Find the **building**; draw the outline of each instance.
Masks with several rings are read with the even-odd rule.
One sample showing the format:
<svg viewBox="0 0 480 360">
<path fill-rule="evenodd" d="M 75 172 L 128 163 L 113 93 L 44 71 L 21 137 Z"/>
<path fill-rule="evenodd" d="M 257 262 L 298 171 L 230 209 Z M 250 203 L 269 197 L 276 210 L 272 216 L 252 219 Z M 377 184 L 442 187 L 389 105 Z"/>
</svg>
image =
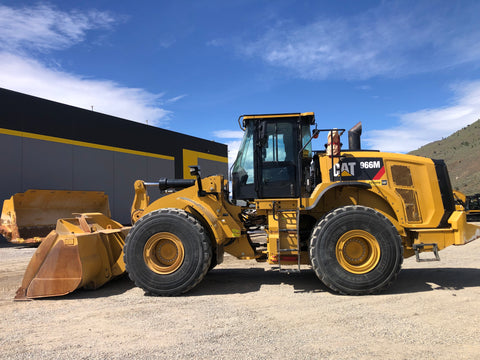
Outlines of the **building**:
<svg viewBox="0 0 480 360">
<path fill-rule="evenodd" d="M 32 189 L 75 190 L 88 190 L 103 191 L 108 195 L 113 219 L 125 224 L 130 222 L 130 209 L 134 194 L 133 185 L 135 180 L 155 181 L 162 177 L 171 178 L 189 178 L 188 165 L 200 165 L 202 176 L 228 173 L 228 158 L 226 145 L 84 109 L 78 108 L 0 88 L 0 147 L 2 155 L 0 181 L 0 199 L 9 198 L 12 194 Z M 154 198 L 159 195 L 158 189 L 148 192 Z"/>
</svg>

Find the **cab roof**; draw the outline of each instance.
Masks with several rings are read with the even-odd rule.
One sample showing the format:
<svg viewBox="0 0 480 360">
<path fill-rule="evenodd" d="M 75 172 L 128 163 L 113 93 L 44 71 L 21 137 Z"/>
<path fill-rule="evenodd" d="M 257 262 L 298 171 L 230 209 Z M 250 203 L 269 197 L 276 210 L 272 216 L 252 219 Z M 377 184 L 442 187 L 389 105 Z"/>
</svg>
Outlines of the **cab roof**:
<svg viewBox="0 0 480 360">
<path fill-rule="evenodd" d="M 296 118 L 300 117 L 307 121 L 312 126 L 315 122 L 314 112 L 305 112 L 303 113 L 291 113 L 269 114 L 265 114 L 245 115 L 241 115 L 238 120 L 239 120 L 239 124 L 243 124 L 243 128 L 241 125 L 242 130 L 245 126 L 245 120 L 259 120 L 277 118 Z M 244 120 L 241 123 L 240 120 Z"/>
</svg>

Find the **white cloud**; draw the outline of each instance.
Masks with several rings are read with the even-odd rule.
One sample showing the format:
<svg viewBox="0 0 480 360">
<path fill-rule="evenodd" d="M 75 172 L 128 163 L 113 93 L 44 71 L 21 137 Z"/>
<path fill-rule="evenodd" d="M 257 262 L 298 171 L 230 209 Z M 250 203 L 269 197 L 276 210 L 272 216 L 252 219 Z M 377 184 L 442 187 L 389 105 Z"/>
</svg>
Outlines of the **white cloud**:
<svg viewBox="0 0 480 360">
<path fill-rule="evenodd" d="M 240 130 L 219 130 L 214 132 L 214 136 L 218 138 L 239 139 L 241 139 L 243 136 L 244 132 Z"/>
<path fill-rule="evenodd" d="M 170 112 L 161 107 L 168 101 L 162 99 L 163 94 L 153 94 L 143 89 L 127 87 L 110 80 L 94 79 L 48 66 L 34 56 L 41 51 L 43 58 L 48 58 L 48 63 L 55 63 L 55 58 L 45 55 L 55 50 L 64 50 L 85 40 L 89 31 L 110 28 L 117 20 L 109 13 L 91 10 L 87 12 L 72 11 L 68 12 L 61 11 L 49 5 L 39 5 L 31 7 L 14 8 L 0 5 L 0 87 L 83 108 L 105 113 L 135 121 L 157 126 L 167 124 Z M 182 96 L 168 100 L 171 102 L 178 101 Z"/>
<path fill-rule="evenodd" d="M 228 153 L 229 167 L 231 167 L 235 161 L 241 144 L 241 140 L 232 140 L 234 141 L 229 141 L 227 142 L 228 148 Z"/>
<path fill-rule="evenodd" d="M 39 62 L 31 59 L 26 59 L 12 54 L 0 53 L 0 86 L 6 88 L 28 94 L 82 108 L 89 109 L 100 112 L 144 123 L 148 121 L 149 125 L 160 125 L 168 119 L 169 112 L 157 106 L 161 101 L 161 95 L 156 95 L 141 89 L 124 87 L 114 82 L 106 80 L 96 80 L 88 79 L 61 71 L 50 69 Z"/>
<path fill-rule="evenodd" d="M 43 4 L 30 7 L 14 8 L 0 5 L 0 47 L 4 50 L 14 52 L 28 50 L 47 51 L 67 48 L 84 40 L 88 31 L 101 28 L 108 28 L 116 21 L 109 13 L 92 10 L 88 12 L 84 13 L 77 11 L 66 12 L 57 10 L 51 6 Z"/>
<path fill-rule="evenodd" d="M 188 95 L 182 94 L 184 95 L 181 95 L 171 98 L 165 100 L 165 103 L 174 103 L 182 99 Z"/>
<path fill-rule="evenodd" d="M 369 85 L 360 85 L 355 88 L 362 91 L 368 91 L 372 90 L 372 87 Z"/>
<path fill-rule="evenodd" d="M 228 156 L 229 168 L 231 167 L 236 159 L 238 151 L 239 150 L 244 133 L 243 131 L 231 130 L 219 130 L 214 132 L 214 136 L 219 139 L 230 139 L 227 141 L 221 141 L 227 144 L 228 148 Z"/>
<path fill-rule="evenodd" d="M 432 71 L 468 62 L 480 61 L 480 49 L 477 44 L 480 37 L 480 29 L 477 18 L 471 14 L 480 13 L 480 2 L 470 2 L 464 6 L 458 6 L 453 2 L 429 2 L 389 1 L 367 11 L 346 17 L 328 18 L 318 17 L 310 23 L 297 25 L 284 21 L 273 27 L 256 40 L 241 45 L 240 53 L 253 57 L 259 56 L 268 64 L 288 69 L 296 76 L 309 79 L 322 79 L 329 78 L 366 79 L 377 76 L 388 76 L 393 77 Z"/>
<path fill-rule="evenodd" d="M 415 112 L 396 115 L 400 124 L 383 130 L 367 130 L 362 140 L 366 143 L 368 148 L 379 149 L 383 151 L 402 152 L 406 152 L 414 150 L 430 142 L 438 140 L 445 137 L 480 118 L 480 81 L 457 84 L 451 88 L 456 93 L 452 105 L 434 109 L 423 109 Z"/>
</svg>

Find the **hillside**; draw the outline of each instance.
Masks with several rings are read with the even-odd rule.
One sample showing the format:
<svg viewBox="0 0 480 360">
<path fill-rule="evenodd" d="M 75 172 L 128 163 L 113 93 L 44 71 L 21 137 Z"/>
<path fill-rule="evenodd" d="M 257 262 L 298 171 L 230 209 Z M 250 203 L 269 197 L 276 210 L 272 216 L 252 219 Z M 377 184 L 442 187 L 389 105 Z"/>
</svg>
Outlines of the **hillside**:
<svg viewBox="0 0 480 360">
<path fill-rule="evenodd" d="M 410 152 L 410 154 L 445 160 L 449 171 L 453 189 L 459 190 L 468 195 L 480 193 L 480 120 L 477 121 L 441 140 L 436 141 L 423 146 L 417 150 Z"/>
</svg>

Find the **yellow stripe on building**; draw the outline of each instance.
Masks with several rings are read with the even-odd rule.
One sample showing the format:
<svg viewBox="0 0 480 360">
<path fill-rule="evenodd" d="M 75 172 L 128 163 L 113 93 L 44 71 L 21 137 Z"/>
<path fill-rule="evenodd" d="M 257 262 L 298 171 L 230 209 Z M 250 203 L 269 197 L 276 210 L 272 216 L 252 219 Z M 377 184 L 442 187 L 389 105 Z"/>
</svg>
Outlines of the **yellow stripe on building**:
<svg viewBox="0 0 480 360">
<path fill-rule="evenodd" d="M 174 156 L 170 156 L 146 152 L 128 149 L 116 147 L 97 144 L 74 140 L 67 139 L 32 133 L 19 131 L 0 128 L 0 134 L 2 134 L 20 137 L 28 138 L 59 143 L 104 150 L 124 153 L 136 155 L 163 159 L 170 160 L 175 160 Z"/>
<path fill-rule="evenodd" d="M 190 175 L 190 171 L 189 166 L 198 165 L 198 160 L 199 158 L 207 160 L 215 161 L 224 163 L 228 163 L 228 157 L 199 152 L 186 149 L 183 149 L 183 175 L 185 179 L 193 179 L 194 177 Z"/>
</svg>

